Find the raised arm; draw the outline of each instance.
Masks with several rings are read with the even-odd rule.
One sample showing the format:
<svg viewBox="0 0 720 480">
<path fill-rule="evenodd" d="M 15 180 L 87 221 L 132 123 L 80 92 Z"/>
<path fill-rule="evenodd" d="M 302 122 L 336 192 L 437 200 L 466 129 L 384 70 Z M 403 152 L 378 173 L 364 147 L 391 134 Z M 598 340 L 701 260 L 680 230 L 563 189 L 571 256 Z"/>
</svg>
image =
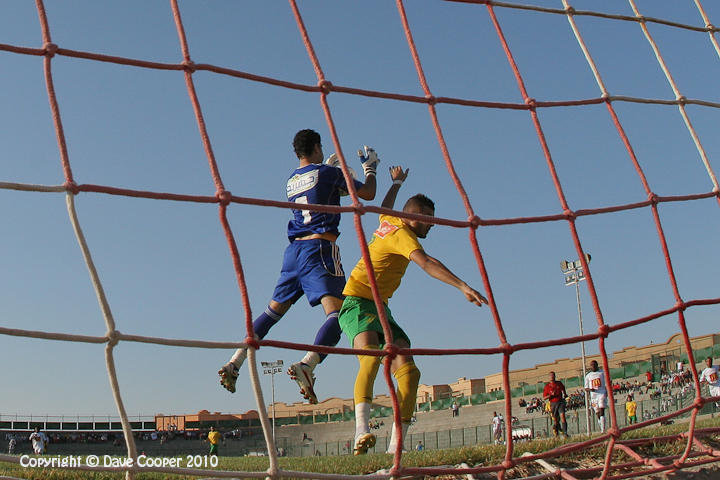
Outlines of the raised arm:
<svg viewBox="0 0 720 480">
<path fill-rule="evenodd" d="M 358 152 L 365 177 L 365 183 L 357 191 L 359 197 L 365 200 L 374 200 L 376 193 L 376 175 L 377 165 L 381 162 L 373 147 L 365 146 L 360 150 Z"/>
<path fill-rule="evenodd" d="M 488 304 L 487 299 L 481 294 L 472 288 L 454 274 L 444 265 L 438 260 L 428 255 L 423 250 L 417 249 L 410 254 L 410 259 L 423 269 L 427 273 L 431 276 L 447 284 L 457 288 L 461 291 L 468 301 L 478 306 L 482 306 L 483 303 Z"/>
<path fill-rule="evenodd" d="M 373 200 L 376 195 L 376 185 L 377 185 L 375 173 L 370 174 L 365 176 L 365 182 L 357 191 L 358 197 L 364 200 Z"/>
<path fill-rule="evenodd" d="M 364 200 L 373 200 L 376 195 L 376 167 L 379 160 L 373 150 L 369 149 L 373 154 L 373 158 L 366 158 L 364 155 L 360 155 L 365 177 L 365 181 L 362 185 L 359 181 L 355 183 L 358 197 Z M 324 162 L 325 164 L 334 167 L 340 168 L 340 162 L 336 153 L 332 153 Z M 362 150 L 357 153 L 361 154 Z"/>
<path fill-rule="evenodd" d="M 393 182 L 385 196 L 381 205 L 382 207 L 392 209 L 394 206 L 397 194 L 402 184 L 407 177 L 409 172 L 409 168 L 404 171 L 401 166 L 391 166 L 389 169 L 390 175 Z"/>
</svg>

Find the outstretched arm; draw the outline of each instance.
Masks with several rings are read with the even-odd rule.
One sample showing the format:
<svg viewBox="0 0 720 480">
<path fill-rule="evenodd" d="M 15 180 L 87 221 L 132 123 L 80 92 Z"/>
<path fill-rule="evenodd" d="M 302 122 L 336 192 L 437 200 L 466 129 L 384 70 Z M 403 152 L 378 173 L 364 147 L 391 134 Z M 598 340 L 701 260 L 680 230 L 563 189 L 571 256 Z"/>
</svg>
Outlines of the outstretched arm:
<svg viewBox="0 0 720 480">
<path fill-rule="evenodd" d="M 375 173 L 371 173 L 365 177 L 365 182 L 357 191 L 358 197 L 364 200 L 374 200 L 376 193 L 376 177 Z"/>
<path fill-rule="evenodd" d="M 385 196 L 381 205 L 382 207 L 392 209 L 395 203 L 396 197 L 401 185 L 407 177 L 409 172 L 409 168 L 404 171 L 401 166 L 391 166 L 389 169 L 390 175 L 393 182 Z"/>
<path fill-rule="evenodd" d="M 356 192 L 359 198 L 366 200 L 374 200 L 376 193 L 376 175 L 374 167 L 367 168 L 363 164 L 363 169 L 365 176 L 365 180 L 364 184 L 358 182 L 354 183 L 357 187 Z M 334 167 L 340 168 L 340 162 L 336 153 L 332 153 L 324 162 L 325 164 Z M 374 160 L 375 160 L 374 166 L 380 161 L 375 154 Z"/>
<path fill-rule="evenodd" d="M 468 301 L 478 306 L 482 306 L 483 303 L 487 304 L 488 302 L 484 296 L 472 288 L 454 274 L 444 265 L 438 260 L 428 255 L 423 250 L 417 249 L 410 254 L 410 259 L 421 267 L 427 273 L 431 276 L 449 285 L 456 287 L 461 291 Z"/>
<path fill-rule="evenodd" d="M 365 200 L 374 200 L 376 193 L 376 175 L 377 165 L 381 162 L 373 147 L 365 146 L 358 152 L 365 177 L 365 183 L 357 192 L 359 197 Z"/>
</svg>

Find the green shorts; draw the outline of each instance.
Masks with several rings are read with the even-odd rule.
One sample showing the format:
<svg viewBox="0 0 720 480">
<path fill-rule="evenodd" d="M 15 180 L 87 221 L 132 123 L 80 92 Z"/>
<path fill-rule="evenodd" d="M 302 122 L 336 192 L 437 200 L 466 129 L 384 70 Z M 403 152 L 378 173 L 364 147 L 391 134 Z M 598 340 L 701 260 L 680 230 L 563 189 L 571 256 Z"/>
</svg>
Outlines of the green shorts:
<svg viewBox="0 0 720 480">
<path fill-rule="evenodd" d="M 218 455 L 218 444 L 211 444 L 209 454 L 212 455 Z"/>
<path fill-rule="evenodd" d="M 344 300 L 338 319 L 342 330 L 347 336 L 352 347 L 355 336 L 362 332 L 371 331 L 378 332 L 381 349 L 386 344 L 382 327 L 374 301 L 359 297 L 351 296 L 347 296 Z M 384 305 L 386 316 L 389 322 L 391 331 L 395 342 L 399 339 L 404 339 L 409 346 L 411 344 L 409 338 L 399 325 L 395 321 L 388 306 Z"/>
</svg>

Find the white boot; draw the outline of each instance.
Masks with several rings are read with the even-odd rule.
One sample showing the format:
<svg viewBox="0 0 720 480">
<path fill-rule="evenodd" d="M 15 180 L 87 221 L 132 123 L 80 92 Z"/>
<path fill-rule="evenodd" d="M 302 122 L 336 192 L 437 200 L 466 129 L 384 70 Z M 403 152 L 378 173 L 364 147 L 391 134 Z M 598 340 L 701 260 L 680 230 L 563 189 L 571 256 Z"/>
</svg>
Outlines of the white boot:
<svg viewBox="0 0 720 480">
<path fill-rule="evenodd" d="M 374 446 L 376 442 L 376 438 L 374 434 L 370 433 L 369 427 L 370 403 L 363 402 L 355 405 L 355 414 L 356 426 L 354 446 L 354 455 L 359 455 L 366 454 L 368 450 Z"/>
</svg>

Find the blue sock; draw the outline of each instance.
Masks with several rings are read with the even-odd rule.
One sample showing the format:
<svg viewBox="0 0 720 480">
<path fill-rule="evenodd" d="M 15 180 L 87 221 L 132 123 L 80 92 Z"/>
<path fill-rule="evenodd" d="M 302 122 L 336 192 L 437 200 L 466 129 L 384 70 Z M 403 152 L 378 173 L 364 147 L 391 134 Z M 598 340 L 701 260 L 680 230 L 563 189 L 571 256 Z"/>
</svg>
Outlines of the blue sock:
<svg viewBox="0 0 720 480">
<path fill-rule="evenodd" d="M 314 343 L 316 345 L 335 346 L 339 343 L 342 332 L 338 320 L 339 311 L 335 311 L 328 314 L 326 321 L 317 333 Z M 319 353 L 320 359 L 320 364 L 328 355 L 324 353 Z"/>
<path fill-rule="evenodd" d="M 283 315 L 276 312 L 269 306 L 268 306 L 265 311 L 256 318 L 253 323 L 253 328 L 255 333 L 260 339 L 264 338 L 272 327 L 281 319 Z"/>
</svg>

